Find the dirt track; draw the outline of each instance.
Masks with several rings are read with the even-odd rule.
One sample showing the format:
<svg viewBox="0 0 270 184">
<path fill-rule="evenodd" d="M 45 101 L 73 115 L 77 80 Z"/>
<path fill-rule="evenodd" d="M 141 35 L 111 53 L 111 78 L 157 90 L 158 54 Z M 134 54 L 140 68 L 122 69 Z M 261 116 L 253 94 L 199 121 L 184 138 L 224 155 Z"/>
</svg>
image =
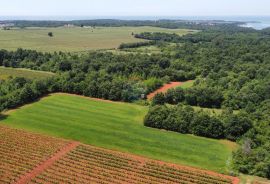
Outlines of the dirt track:
<svg viewBox="0 0 270 184">
<path fill-rule="evenodd" d="M 30 172 L 22 176 L 16 183 L 17 184 L 23 184 L 28 183 L 32 179 L 41 173 L 46 169 L 50 167 L 53 163 L 59 159 L 67 153 L 77 147 L 80 144 L 77 142 L 71 142 L 71 143 L 64 147 L 58 152 L 49 159 L 45 161 L 39 165 Z"/>
<path fill-rule="evenodd" d="M 169 89 L 177 87 L 182 85 L 184 83 L 182 82 L 173 82 L 166 84 L 160 88 L 153 92 L 148 95 L 147 94 L 147 99 L 151 99 L 158 93 L 164 93 L 168 91 Z"/>
</svg>

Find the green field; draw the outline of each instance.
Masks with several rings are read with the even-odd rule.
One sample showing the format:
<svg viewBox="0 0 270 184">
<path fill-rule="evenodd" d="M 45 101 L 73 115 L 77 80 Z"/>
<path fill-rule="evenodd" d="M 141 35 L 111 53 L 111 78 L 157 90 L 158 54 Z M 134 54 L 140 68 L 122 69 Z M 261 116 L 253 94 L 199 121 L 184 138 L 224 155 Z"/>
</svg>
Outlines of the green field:
<svg viewBox="0 0 270 184">
<path fill-rule="evenodd" d="M 159 32 L 176 33 L 180 35 L 186 34 L 193 31 L 182 29 L 168 29 L 153 27 L 148 27 L 96 27 L 95 29 L 91 28 L 80 28 L 76 27 L 72 28 L 66 28 L 62 27 L 58 28 L 28 28 L 20 29 L 4 30 L 0 30 L 0 49 L 14 50 L 18 48 L 30 49 L 34 49 L 40 51 L 52 52 L 55 51 L 85 51 L 90 50 L 105 49 L 116 48 L 122 43 L 129 43 L 141 41 L 140 39 L 137 39 L 132 36 L 132 32 L 134 33 L 149 32 Z M 48 32 L 53 32 L 53 37 L 48 37 Z"/>
<path fill-rule="evenodd" d="M 204 138 L 191 135 L 187 135 L 155 129 L 144 127 L 142 123 L 144 115 L 147 113 L 148 107 L 125 103 L 115 102 L 105 102 L 77 96 L 64 94 L 54 94 L 40 100 L 40 101 L 33 104 L 27 105 L 17 110 L 8 112 L 5 118 L 2 117 L 1 123 L 8 125 L 12 127 L 74 140 L 93 145 L 110 149 L 123 151 L 161 160 L 188 165 L 221 172 L 226 172 L 226 162 L 231 155 L 231 147 L 228 142 Z"/>
<path fill-rule="evenodd" d="M 24 69 L 8 68 L 4 67 L 0 67 L 0 79 L 7 79 L 9 77 L 24 77 L 30 79 L 42 79 L 47 78 L 54 75 L 54 74 L 49 72 L 37 71 Z"/>
<path fill-rule="evenodd" d="M 189 80 L 191 81 L 184 82 L 183 85 L 182 83 L 180 87 L 184 89 L 186 89 L 192 87 L 195 81 L 193 80 Z"/>
</svg>

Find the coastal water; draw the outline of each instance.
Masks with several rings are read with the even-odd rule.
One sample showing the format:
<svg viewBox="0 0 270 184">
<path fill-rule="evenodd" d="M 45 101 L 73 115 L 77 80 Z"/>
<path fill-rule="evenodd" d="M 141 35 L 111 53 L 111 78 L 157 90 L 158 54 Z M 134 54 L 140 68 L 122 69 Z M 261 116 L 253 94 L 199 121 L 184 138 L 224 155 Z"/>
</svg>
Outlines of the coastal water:
<svg viewBox="0 0 270 184">
<path fill-rule="evenodd" d="M 101 19 L 111 19 L 132 20 L 157 20 L 161 19 L 188 20 L 217 20 L 232 21 L 236 21 L 245 22 L 247 23 L 241 26 L 246 27 L 251 27 L 259 30 L 270 27 L 270 16 L 170 16 L 119 16 L 0 16 L 0 20 L 57 20 L 61 21 L 74 20 L 80 20 Z"/>
</svg>

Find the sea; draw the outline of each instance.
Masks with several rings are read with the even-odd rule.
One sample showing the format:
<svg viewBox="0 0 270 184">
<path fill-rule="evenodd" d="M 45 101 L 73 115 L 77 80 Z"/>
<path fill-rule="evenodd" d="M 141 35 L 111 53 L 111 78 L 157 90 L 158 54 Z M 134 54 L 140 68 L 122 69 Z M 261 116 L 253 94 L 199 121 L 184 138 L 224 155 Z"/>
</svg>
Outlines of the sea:
<svg viewBox="0 0 270 184">
<path fill-rule="evenodd" d="M 74 20 L 107 19 L 111 19 L 132 20 L 158 20 L 163 19 L 184 20 L 216 20 L 231 21 L 235 21 L 244 22 L 246 23 L 240 26 L 246 27 L 250 27 L 255 29 L 260 30 L 270 27 L 270 16 L 0 16 L 0 20 L 56 20 L 63 21 Z"/>
</svg>

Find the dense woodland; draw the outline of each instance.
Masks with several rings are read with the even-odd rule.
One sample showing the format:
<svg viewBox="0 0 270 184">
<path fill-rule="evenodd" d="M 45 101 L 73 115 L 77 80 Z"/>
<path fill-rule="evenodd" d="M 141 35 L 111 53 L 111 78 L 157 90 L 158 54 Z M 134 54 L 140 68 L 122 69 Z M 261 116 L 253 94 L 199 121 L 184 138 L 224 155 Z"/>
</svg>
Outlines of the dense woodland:
<svg viewBox="0 0 270 184">
<path fill-rule="evenodd" d="M 52 92 L 65 92 L 106 99 L 131 102 L 144 99 L 147 94 L 153 91 L 165 83 L 171 81 L 183 81 L 196 79 L 193 87 L 186 89 L 178 89 L 170 90 L 165 94 L 156 94 L 144 122 L 146 126 L 174 131 L 182 133 L 189 133 L 201 136 L 215 138 L 224 138 L 238 142 L 241 146 L 233 155 L 234 169 L 240 172 L 270 178 L 270 71 L 270 30 L 257 31 L 246 28 L 240 28 L 233 24 L 219 26 L 206 26 L 199 33 L 186 35 L 181 37 L 175 34 L 143 33 L 134 36 L 154 41 L 150 44 L 157 44 L 162 52 L 158 54 L 114 54 L 106 52 L 91 52 L 87 54 L 61 53 L 43 53 L 20 49 L 14 51 L 0 50 L 0 65 L 8 67 L 16 67 L 55 72 L 56 76 L 43 80 L 27 80 L 23 78 L 11 78 L 0 82 L 0 110 L 13 108 L 33 101 L 42 96 Z M 193 106 L 223 109 L 223 113 L 214 115 L 203 111 L 194 111 Z M 123 49 L 142 46 L 138 45 L 123 45 Z M 171 23 L 176 27 L 180 25 Z"/>
</svg>

